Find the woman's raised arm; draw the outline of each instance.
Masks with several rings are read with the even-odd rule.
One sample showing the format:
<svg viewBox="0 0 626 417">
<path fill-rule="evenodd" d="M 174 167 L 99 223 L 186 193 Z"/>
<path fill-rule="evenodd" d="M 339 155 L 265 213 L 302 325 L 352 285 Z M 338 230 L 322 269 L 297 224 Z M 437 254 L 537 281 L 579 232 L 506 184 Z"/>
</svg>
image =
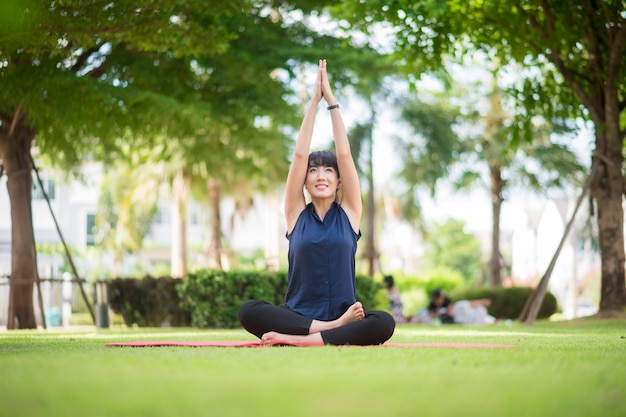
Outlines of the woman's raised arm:
<svg viewBox="0 0 626 417">
<path fill-rule="evenodd" d="M 304 187 L 308 166 L 308 160 L 315 119 L 317 108 L 322 98 L 321 80 L 322 66 L 322 61 L 320 61 L 316 81 L 310 102 L 308 103 L 295 146 L 295 150 L 287 178 L 286 184 L 285 199 L 284 207 L 287 225 L 287 233 L 291 232 L 299 215 L 306 205 L 304 193 Z"/>
<path fill-rule="evenodd" d="M 355 164 L 352 155 L 344 123 L 341 115 L 339 106 L 333 94 L 328 80 L 326 68 L 326 60 L 321 60 L 321 87 L 322 95 L 327 103 L 330 114 L 335 145 L 337 160 L 341 181 L 343 191 L 341 205 L 348 216 L 354 231 L 359 232 L 362 210 L 362 205 L 359 179 Z"/>
</svg>

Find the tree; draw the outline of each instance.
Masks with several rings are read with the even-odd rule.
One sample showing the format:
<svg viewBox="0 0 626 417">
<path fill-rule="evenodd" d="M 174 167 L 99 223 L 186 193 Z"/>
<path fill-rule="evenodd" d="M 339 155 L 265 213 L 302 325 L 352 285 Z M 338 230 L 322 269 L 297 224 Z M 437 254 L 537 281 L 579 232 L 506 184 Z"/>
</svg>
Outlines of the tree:
<svg viewBox="0 0 626 417">
<path fill-rule="evenodd" d="M 166 0 L 94 0 L 88 3 L 78 0 L 38 2 L 10 0 L 0 4 L 0 14 L 4 20 L 15 23 L 0 26 L 0 160 L 9 179 L 7 183 L 11 203 L 12 231 L 9 327 L 32 328 L 36 326 L 32 301 L 33 287 L 36 277 L 36 257 L 30 208 L 31 172 L 30 156 L 33 145 L 54 164 L 68 170 L 78 166 L 84 158 L 95 158 L 105 161 L 116 160 L 121 142 L 130 147 L 151 146 L 159 138 L 194 144 L 202 137 L 205 153 L 223 140 L 222 131 L 236 132 L 254 124 L 257 117 L 268 116 L 266 110 L 273 103 L 272 116 L 282 122 L 289 107 L 284 98 L 281 81 L 268 72 L 252 72 L 259 67 L 251 67 L 238 74 L 239 86 L 224 86 L 214 81 L 220 78 L 219 60 L 233 50 L 230 45 L 243 35 L 237 22 L 248 21 L 259 26 L 274 25 L 273 39 L 257 40 L 259 51 L 284 41 L 290 45 L 311 45 L 311 33 L 297 23 L 284 28 L 271 12 L 272 6 L 290 10 L 300 6 L 308 13 L 313 7 L 324 7 L 324 2 L 223 1 L 187 0 L 179 3 Z M 293 49 L 280 50 L 289 76 Z M 246 89 L 248 77 L 268 89 Z M 318 55 L 321 49 L 311 48 L 308 53 Z M 337 46 L 338 41 L 328 43 L 328 47 Z M 251 61 L 245 61 L 239 66 L 245 68 Z M 256 105 L 248 105 L 256 97 Z"/>
<path fill-rule="evenodd" d="M 122 1 L 110 2 L 96 0 L 87 5 L 80 1 L 52 2 L 3 2 L 0 15 L 17 24 L 2 26 L 0 34 L 0 159 L 8 178 L 7 185 L 10 200 L 12 221 L 10 293 L 8 327 L 34 328 L 36 324 L 32 302 L 37 269 L 30 203 L 31 177 L 31 148 L 35 142 L 38 149 L 55 163 L 68 169 L 76 166 L 84 155 L 105 155 L 113 150 L 116 139 L 124 137 L 129 143 L 140 137 L 131 133 L 147 133 L 182 128 L 181 124 L 155 117 L 159 113 L 181 114 L 183 104 L 175 106 L 167 92 L 143 89 L 141 78 L 135 84 L 122 78 L 132 52 L 153 64 L 147 69 L 159 69 L 159 57 L 203 53 L 203 39 L 214 39 L 215 48 L 207 52 L 216 53 L 227 44 L 230 35 L 221 27 L 211 24 L 211 13 L 224 12 L 237 5 L 214 2 L 189 2 L 182 4 L 163 1 Z"/>
<path fill-rule="evenodd" d="M 595 129 L 595 150 L 591 156 L 592 172 L 597 172 L 591 184 L 591 196 L 596 205 L 602 266 L 600 313 L 623 309 L 626 305 L 623 199 L 624 189 L 623 167 L 624 111 L 626 104 L 626 4 L 621 0 L 575 0 L 568 2 L 553 0 L 462 1 L 433 2 L 429 1 L 375 1 L 364 3 L 342 2 L 342 15 L 364 29 L 377 21 L 390 23 L 395 29 L 395 47 L 399 60 L 416 75 L 431 69 L 439 69 L 446 56 L 457 56 L 469 50 L 481 49 L 505 62 L 514 61 L 529 68 L 525 82 L 511 93 L 528 113 L 525 119 L 520 119 L 518 133 L 521 139 L 528 140 L 526 125 L 533 115 L 541 114 L 548 119 L 581 116 L 592 121 Z"/>
<path fill-rule="evenodd" d="M 149 231 L 152 220 L 156 211 L 160 185 L 158 174 L 162 175 L 162 166 L 150 163 L 150 154 L 135 152 L 127 159 L 119 159 L 115 164 L 109 165 L 103 175 L 94 230 L 96 238 L 95 243 L 99 250 L 112 252 L 113 262 L 111 266 L 111 277 L 118 277 L 118 269 L 125 253 L 130 252 L 136 252 L 142 245 L 144 238 Z M 142 170 L 137 170 L 136 166 L 141 166 Z"/>
<path fill-rule="evenodd" d="M 578 180 L 583 169 L 572 152 L 567 147 L 553 141 L 552 135 L 571 131 L 559 121 L 547 121 L 537 118 L 528 127 L 532 129 L 533 142 L 519 141 L 511 131 L 514 118 L 505 108 L 501 87 L 497 84 L 500 69 L 496 68 L 483 101 L 488 102 L 484 111 L 479 111 L 480 103 L 479 92 L 464 91 L 461 95 L 472 98 L 463 100 L 452 88 L 436 94 L 434 99 L 428 102 L 410 101 L 403 108 L 402 116 L 424 140 L 411 140 L 404 144 L 406 162 L 401 175 L 427 184 L 435 194 L 437 182 L 445 177 L 451 180 L 456 189 L 470 188 L 477 183 L 485 184 L 490 191 L 492 212 L 491 254 L 489 264 L 489 285 L 496 287 L 502 285 L 502 257 L 500 249 L 500 212 L 508 189 L 521 186 L 540 192 L 563 187 Z M 466 101 L 458 107 L 451 103 Z"/>
<path fill-rule="evenodd" d="M 435 224 L 431 233 L 429 233 L 427 238 L 428 248 L 425 254 L 425 258 L 428 262 L 428 266 L 434 270 L 441 268 L 453 270 L 459 272 L 463 277 L 466 283 L 475 284 L 480 278 L 482 268 L 481 249 L 479 240 L 473 235 L 464 231 L 465 224 L 462 220 L 449 219 L 441 224 Z"/>
</svg>

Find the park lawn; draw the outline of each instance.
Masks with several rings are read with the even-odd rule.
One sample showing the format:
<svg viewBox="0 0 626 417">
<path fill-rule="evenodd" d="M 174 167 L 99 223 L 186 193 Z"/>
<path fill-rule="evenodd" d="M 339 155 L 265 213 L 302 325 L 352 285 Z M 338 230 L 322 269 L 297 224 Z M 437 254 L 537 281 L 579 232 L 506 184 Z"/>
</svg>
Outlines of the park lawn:
<svg viewBox="0 0 626 417">
<path fill-rule="evenodd" d="M 83 330 L 15 331 L 0 333 L 0 417 L 134 416 L 139 417 L 180 416 L 360 416 L 453 416 L 457 417 L 488 416 L 586 416 L 595 417 L 626 416 L 626 320 L 579 320 L 558 322 L 537 322 L 531 327 L 520 324 L 481 327 L 400 325 L 390 343 L 438 342 L 514 344 L 515 348 L 387 347 L 327 347 L 311 348 L 279 347 L 256 348 L 160 347 L 151 348 L 107 347 L 105 343 L 139 340 L 254 340 L 243 330 L 156 329 L 134 329 L 122 328 Z"/>
</svg>

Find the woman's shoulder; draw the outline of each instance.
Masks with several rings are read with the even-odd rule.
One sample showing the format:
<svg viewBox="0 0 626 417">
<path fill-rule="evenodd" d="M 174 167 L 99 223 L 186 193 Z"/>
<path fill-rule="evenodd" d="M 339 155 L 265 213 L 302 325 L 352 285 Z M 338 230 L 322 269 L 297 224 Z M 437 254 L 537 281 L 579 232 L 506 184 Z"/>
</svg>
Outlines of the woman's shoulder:
<svg viewBox="0 0 626 417">
<path fill-rule="evenodd" d="M 337 217 L 342 220 L 346 227 L 349 227 L 352 232 L 357 240 L 361 237 L 361 232 L 359 226 L 360 221 L 353 221 L 348 213 L 340 204 L 336 203 L 336 212 L 338 213 Z"/>
<path fill-rule="evenodd" d="M 293 224 L 293 226 L 290 230 L 288 229 L 286 233 L 286 236 L 288 239 L 293 235 L 294 229 L 295 231 L 299 224 L 307 220 L 303 220 L 303 217 L 311 217 L 314 212 L 313 208 L 312 203 L 307 203 L 304 207 L 297 215 Z"/>
</svg>

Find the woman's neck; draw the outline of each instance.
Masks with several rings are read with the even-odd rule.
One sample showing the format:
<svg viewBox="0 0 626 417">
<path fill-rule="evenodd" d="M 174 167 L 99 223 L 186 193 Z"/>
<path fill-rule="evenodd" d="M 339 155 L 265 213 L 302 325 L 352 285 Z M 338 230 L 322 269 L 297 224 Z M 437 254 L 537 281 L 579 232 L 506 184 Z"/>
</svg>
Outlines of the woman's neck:
<svg viewBox="0 0 626 417">
<path fill-rule="evenodd" d="M 326 214 L 330 209 L 332 205 L 335 201 L 334 199 L 315 199 L 311 201 L 313 202 L 312 203 L 316 213 L 322 221 L 323 221 Z"/>
</svg>

